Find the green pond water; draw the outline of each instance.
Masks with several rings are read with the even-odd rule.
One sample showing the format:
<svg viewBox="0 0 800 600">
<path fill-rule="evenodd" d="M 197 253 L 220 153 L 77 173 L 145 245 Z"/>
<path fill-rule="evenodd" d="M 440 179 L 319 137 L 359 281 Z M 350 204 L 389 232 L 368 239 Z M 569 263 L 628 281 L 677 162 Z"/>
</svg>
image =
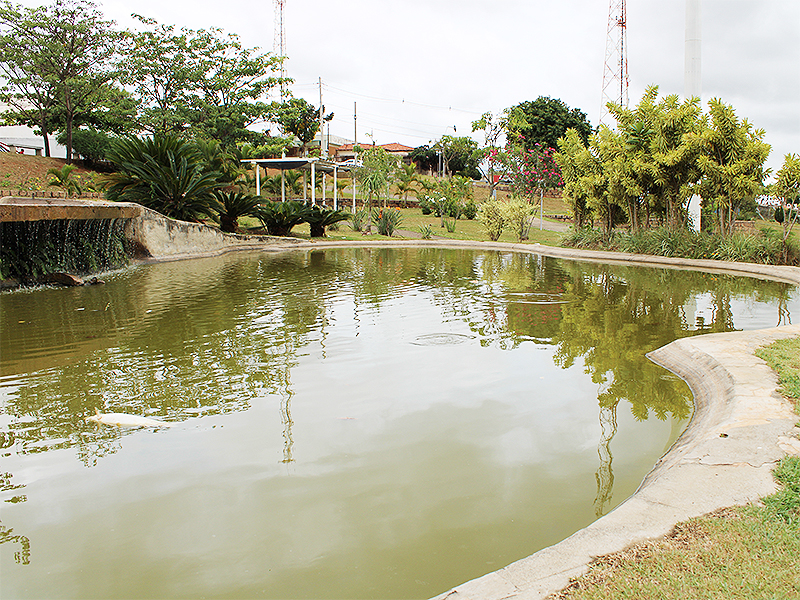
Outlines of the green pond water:
<svg viewBox="0 0 800 600">
<path fill-rule="evenodd" d="M 560 541 L 625 500 L 686 425 L 693 406 L 684 382 L 646 360 L 645 353 L 679 337 L 711 331 L 764 328 L 789 321 L 799 304 L 793 286 L 718 275 L 562 261 L 535 256 L 461 250 L 372 248 L 272 254 L 254 253 L 136 267 L 104 276 L 106 285 L 83 288 L 22 290 L 0 294 L 0 597 L 9 598 L 427 598 Z M 84 421 L 97 410 L 148 416 L 173 423 L 170 429 L 120 429 Z"/>
</svg>

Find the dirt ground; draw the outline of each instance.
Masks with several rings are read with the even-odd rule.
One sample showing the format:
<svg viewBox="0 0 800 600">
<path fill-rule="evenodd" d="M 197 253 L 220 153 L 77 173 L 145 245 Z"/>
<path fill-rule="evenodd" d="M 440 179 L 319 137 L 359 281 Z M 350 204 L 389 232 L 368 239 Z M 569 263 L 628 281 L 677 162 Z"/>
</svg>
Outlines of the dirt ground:
<svg viewBox="0 0 800 600">
<path fill-rule="evenodd" d="M 0 190 L 44 190 L 48 188 L 50 178 L 47 174 L 48 169 L 52 168 L 61 169 L 66 163 L 65 159 L 44 157 L 1 152 L 0 157 Z M 80 174 L 80 179 L 86 181 L 98 176 L 92 171 L 79 167 L 73 173 L 73 177 Z"/>
</svg>

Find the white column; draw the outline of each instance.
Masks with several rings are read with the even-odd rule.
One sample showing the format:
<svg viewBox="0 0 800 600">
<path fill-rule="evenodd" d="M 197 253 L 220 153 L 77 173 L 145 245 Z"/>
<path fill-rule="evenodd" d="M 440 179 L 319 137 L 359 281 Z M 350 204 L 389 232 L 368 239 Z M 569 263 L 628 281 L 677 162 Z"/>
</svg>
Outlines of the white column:
<svg viewBox="0 0 800 600">
<path fill-rule="evenodd" d="M 256 195 L 260 197 L 260 167 L 257 162 L 254 162 L 255 167 L 256 171 Z"/>
<path fill-rule="evenodd" d="M 334 210 L 338 210 L 338 184 L 337 186 L 338 178 L 338 169 L 334 164 L 334 169 L 333 174 L 334 178 L 333 183 L 333 206 Z"/>
<path fill-rule="evenodd" d="M 686 99 L 701 96 L 701 27 L 700 0 L 686 0 L 685 28 L 685 70 L 684 95 Z"/>
<path fill-rule="evenodd" d="M 315 161 L 311 161 L 311 192 L 312 206 L 314 206 L 316 201 L 315 172 L 316 174 L 315 167 Z"/>
<path fill-rule="evenodd" d="M 685 6 L 686 10 L 685 17 L 686 21 L 685 40 L 685 68 L 684 95 L 686 100 L 696 97 L 700 98 L 702 90 L 701 75 L 701 0 L 686 0 Z M 701 228 L 701 198 L 695 194 L 690 200 L 688 208 L 689 218 L 689 228 L 699 232 Z"/>
</svg>

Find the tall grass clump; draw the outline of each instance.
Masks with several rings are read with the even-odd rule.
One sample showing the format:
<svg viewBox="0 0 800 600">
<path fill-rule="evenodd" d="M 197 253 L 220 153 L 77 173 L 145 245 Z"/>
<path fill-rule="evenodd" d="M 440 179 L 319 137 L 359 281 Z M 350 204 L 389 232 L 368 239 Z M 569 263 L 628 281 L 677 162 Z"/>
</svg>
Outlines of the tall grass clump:
<svg viewBox="0 0 800 600">
<path fill-rule="evenodd" d="M 590 249 L 612 250 L 640 254 L 693 259 L 709 259 L 766 264 L 780 264 L 782 248 L 779 232 L 764 228 L 757 233 L 736 233 L 725 236 L 703 232 L 696 232 L 684 229 L 655 228 L 633 232 L 615 229 L 607 239 L 603 231 L 589 227 L 585 227 L 573 231 L 562 239 L 562 246 Z M 796 264 L 798 257 L 798 249 L 791 245 L 787 264 Z"/>
</svg>

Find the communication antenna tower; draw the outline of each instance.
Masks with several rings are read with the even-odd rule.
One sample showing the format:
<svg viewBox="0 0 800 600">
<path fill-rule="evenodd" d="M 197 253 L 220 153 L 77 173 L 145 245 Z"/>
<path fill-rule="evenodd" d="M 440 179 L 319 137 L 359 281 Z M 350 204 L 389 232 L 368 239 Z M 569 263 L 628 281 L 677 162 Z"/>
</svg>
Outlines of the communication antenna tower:
<svg viewBox="0 0 800 600">
<path fill-rule="evenodd" d="M 285 0 L 274 0 L 275 16 L 275 20 L 273 42 L 273 53 L 277 56 L 283 58 L 280 68 L 280 76 L 281 80 L 280 87 L 280 96 L 282 101 L 285 98 L 286 92 L 284 80 L 285 74 L 286 38 L 284 15 L 284 10 Z"/>
<path fill-rule="evenodd" d="M 600 123 L 609 125 L 610 116 L 606 104 L 611 101 L 624 107 L 628 107 L 628 91 L 629 83 L 627 59 L 627 31 L 626 0 L 610 0 L 605 57 L 602 88 L 602 102 L 600 114 Z"/>
</svg>

